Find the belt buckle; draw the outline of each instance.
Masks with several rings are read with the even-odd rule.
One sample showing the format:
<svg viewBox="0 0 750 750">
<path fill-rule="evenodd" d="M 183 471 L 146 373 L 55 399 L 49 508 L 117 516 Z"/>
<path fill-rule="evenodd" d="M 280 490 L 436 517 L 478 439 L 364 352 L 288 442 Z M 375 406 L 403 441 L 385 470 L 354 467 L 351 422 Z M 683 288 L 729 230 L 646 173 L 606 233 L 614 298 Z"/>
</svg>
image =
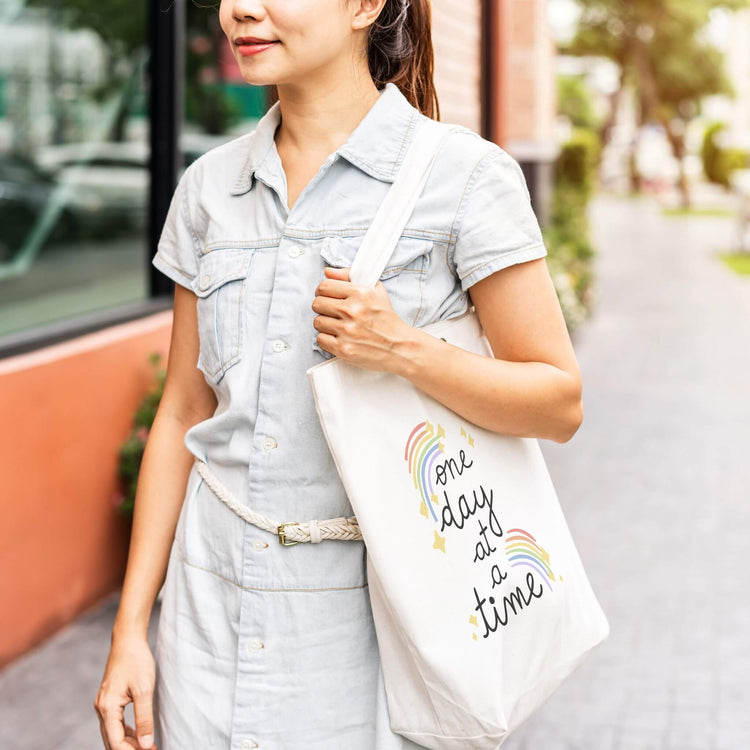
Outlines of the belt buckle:
<svg viewBox="0 0 750 750">
<path fill-rule="evenodd" d="M 284 522 L 277 527 L 277 533 L 279 541 L 283 546 L 292 546 L 300 543 L 298 541 L 293 541 L 287 542 L 285 534 L 285 527 L 291 525 L 299 525 L 299 522 Z"/>
</svg>

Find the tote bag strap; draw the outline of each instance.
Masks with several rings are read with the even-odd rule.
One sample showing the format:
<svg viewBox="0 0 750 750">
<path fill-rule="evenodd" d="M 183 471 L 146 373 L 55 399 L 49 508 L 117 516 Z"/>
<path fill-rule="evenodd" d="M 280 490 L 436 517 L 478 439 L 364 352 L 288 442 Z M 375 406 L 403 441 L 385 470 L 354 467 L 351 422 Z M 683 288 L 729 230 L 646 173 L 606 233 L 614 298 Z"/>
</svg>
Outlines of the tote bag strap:
<svg viewBox="0 0 750 750">
<path fill-rule="evenodd" d="M 350 270 L 350 280 L 355 283 L 375 286 L 390 258 L 421 193 L 442 143 L 449 134 L 461 128 L 456 126 L 445 128 L 426 120 L 420 120 L 396 178 L 377 210 L 376 214 L 357 251 Z"/>
</svg>

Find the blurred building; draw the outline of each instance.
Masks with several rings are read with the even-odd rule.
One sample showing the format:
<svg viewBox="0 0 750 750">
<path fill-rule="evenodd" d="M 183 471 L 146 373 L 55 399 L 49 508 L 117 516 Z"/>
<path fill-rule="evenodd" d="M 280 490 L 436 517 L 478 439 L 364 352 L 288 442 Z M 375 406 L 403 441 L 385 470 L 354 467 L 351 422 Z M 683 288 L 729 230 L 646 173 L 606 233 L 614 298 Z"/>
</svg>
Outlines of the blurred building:
<svg viewBox="0 0 750 750">
<path fill-rule="evenodd" d="M 172 284 L 149 264 L 174 187 L 184 167 L 205 150 L 252 128 L 266 108 L 265 91 L 242 81 L 216 21 L 215 9 L 177 0 L 132 3 L 128 0 L 101 0 L 108 12 L 87 2 L 40 0 L 30 7 L 19 0 L 0 2 L 0 452 L 2 525 L 0 529 L 0 665 L 21 654 L 121 584 L 129 535 L 129 522 L 116 514 L 118 450 L 129 433 L 136 406 L 151 383 L 150 352 L 168 353 L 171 322 Z M 464 124 L 506 148 L 524 168 L 535 208 L 543 224 L 555 150 L 553 44 L 547 21 L 547 0 L 433 0 L 436 78 L 443 120 Z"/>
<path fill-rule="evenodd" d="M 725 103 L 724 115 L 734 145 L 750 150 L 750 8 L 733 13 L 732 23 L 729 25 L 727 37 L 726 62 L 727 74 L 735 90 L 735 98 Z"/>
</svg>

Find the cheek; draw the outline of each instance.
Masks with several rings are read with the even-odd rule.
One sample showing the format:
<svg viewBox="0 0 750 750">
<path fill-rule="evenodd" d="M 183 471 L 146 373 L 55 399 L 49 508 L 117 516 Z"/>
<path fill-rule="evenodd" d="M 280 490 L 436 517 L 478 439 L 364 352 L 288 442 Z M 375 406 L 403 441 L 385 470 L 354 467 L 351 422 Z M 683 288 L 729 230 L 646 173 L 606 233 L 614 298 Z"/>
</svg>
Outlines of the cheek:
<svg viewBox="0 0 750 750">
<path fill-rule="evenodd" d="M 274 28 L 284 43 L 283 48 L 285 54 L 299 69 L 312 70 L 338 56 L 350 41 L 351 33 L 340 5 L 341 0 L 287 0 L 283 2 L 265 3 Z"/>
<path fill-rule="evenodd" d="M 222 30 L 226 36 L 228 36 L 233 24 L 232 13 L 233 0 L 222 0 L 219 10 L 219 23 Z"/>
</svg>

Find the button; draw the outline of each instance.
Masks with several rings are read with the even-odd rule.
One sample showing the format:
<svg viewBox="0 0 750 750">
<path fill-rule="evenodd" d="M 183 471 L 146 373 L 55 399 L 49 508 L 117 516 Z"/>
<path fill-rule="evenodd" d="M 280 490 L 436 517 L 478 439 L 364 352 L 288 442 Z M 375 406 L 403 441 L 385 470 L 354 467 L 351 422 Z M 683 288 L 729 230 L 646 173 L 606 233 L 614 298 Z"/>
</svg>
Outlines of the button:
<svg viewBox="0 0 750 750">
<path fill-rule="evenodd" d="M 252 750 L 259 747 L 258 743 L 250 739 L 246 739 L 241 742 L 240 746 L 241 750 Z"/>
<path fill-rule="evenodd" d="M 279 352 L 285 349 L 285 344 L 283 340 L 278 339 L 273 342 L 272 346 L 274 350 L 274 351 Z"/>
<path fill-rule="evenodd" d="M 266 436 L 263 441 L 263 446 L 266 450 L 270 450 L 277 447 L 277 442 L 274 438 L 270 436 Z"/>
<path fill-rule="evenodd" d="M 260 539 L 256 539 L 253 543 L 253 548 L 256 550 L 260 551 L 265 549 L 268 547 L 268 543 Z"/>
<path fill-rule="evenodd" d="M 209 275 L 204 275 L 201 279 L 201 288 L 203 289 L 207 288 L 211 280 Z"/>
<path fill-rule="evenodd" d="M 253 639 L 248 642 L 247 649 L 252 652 L 257 652 L 261 650 L 264 646 L 264 645 L 259 639 Z"/>
<path fill-rule="evenodd" d="M 295 258 L 303 254 L 305 250 L 301 246 L 295 245 L 289 246 L 288 252 L 289 256 Z"/>
</svg>

